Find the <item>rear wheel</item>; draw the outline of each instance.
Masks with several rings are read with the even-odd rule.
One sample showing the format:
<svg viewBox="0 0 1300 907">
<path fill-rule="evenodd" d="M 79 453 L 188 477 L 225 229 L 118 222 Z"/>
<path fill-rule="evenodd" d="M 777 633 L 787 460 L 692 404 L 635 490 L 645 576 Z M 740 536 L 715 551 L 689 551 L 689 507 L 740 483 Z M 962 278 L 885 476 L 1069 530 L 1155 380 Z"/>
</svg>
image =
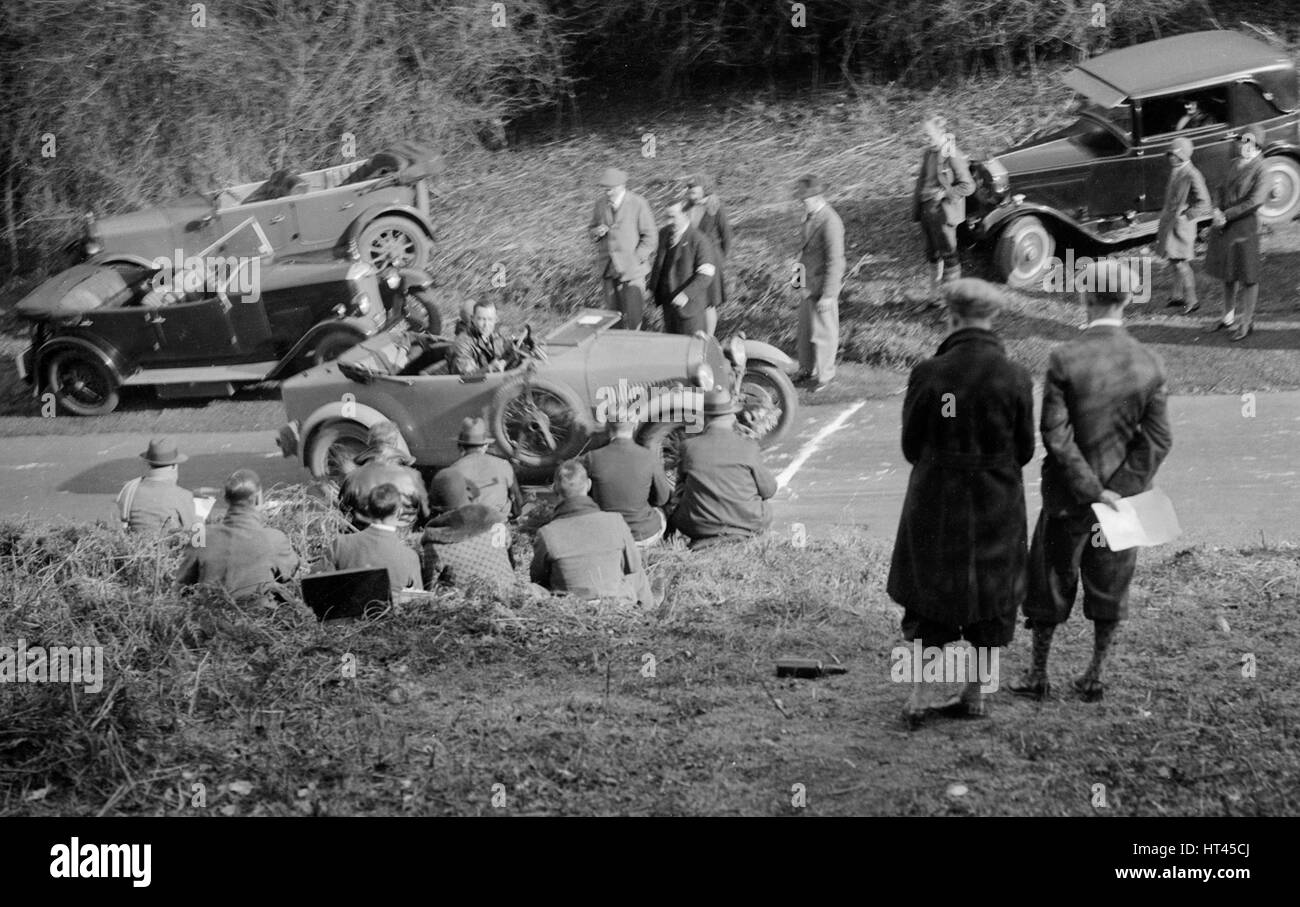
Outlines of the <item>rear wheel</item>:
<svg viewBox="0 0 1300 907">
<path fill-rule="evenodd" d="M 366 426 L 352 420 L 334 420 L 321 426 L 313 432 L 306 451 L 305 462 L 314 477 L 340 483 L 355 467 L 356 457 L 366 448 L 369 431 Z"/>
<path fill-rule="evenodd" d="M 519 380 L 503 385 L 493 398 L 490 421 L 492 433 L 498 444 L 511 460 L 525 467 L 551 467 L 580 453 L 590 435 L 590 422 L 583 403 L 571 389 L 559 383 L 539 378 Z"/>
<path fill-rule="evenodd" d="M 120 397 L 117 381 L 110 370 L 91 353 L 76 349 L 68 349 L 55 352 L 46 365 L 45 386 L 52 393 L 58 406 L 72 414 L 82 416 L 96 416 L 110 413 L 117 407 Z"/>
<path fill-rule="evenodd" d="M 1264 180 L 1269 189 L 1268 200 L 1259 208 L 1259 219 L 1264 223 L 1279 223 L 1292 221 L 1300 212 L 1300 164 L 1290 157 L 1276 155 L 1265 158 L 1263 162 Z"/>
<path fill-rule="evenodd" d="M 1048 272 L 1055 249 L 1055 239 L 1041 220 L 1033 216 L 1023 216 L 1015 220 L 1005 228 L 997 240 L 994 257 L 999 276 L 1009 286 L 1015 288 L 1027 288 L 1041 283 L 1043 276 Z"/>
<path fill-rule="evenodd" d="M 418 225 L 407 218 L 389 215 L 376 218 L 361 231 L 358 242 L 362 257 L 380 271 L 387 267 L 423 269 L 428 261 L 430 250 L 430 241 Z"/>
</svg>

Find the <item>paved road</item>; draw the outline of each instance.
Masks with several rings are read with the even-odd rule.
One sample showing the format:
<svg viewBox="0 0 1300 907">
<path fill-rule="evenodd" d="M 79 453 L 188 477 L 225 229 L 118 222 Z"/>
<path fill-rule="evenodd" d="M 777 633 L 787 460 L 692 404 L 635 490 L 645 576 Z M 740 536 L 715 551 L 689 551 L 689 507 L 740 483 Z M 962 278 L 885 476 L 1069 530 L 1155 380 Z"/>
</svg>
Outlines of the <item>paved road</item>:
<svg viewBox="0 0 1300 907">
<path fill-rule="evenodd" d="M 1244 402 L 1236 396 L 1175 397 L 1170 403 L 1175 445 L 1156 482 L 1172 497 L 1184 529 L 1183 541 L 1232 546 L 1281 541 L 1300 542 L 1300 391 L 1257 396 L 1254 416 L 1243 415 Z M 794 522 L 803 523 L 810 534 L 836 527 L 856 527 L 878 537 L 893 538 L 909 473 L 898 446 L 900 398 L 805 407 L 789 439 L 769 453 L 769 464 L 787 480 L 778 496 L 777 529 L 787 533 Z M 112 518 L 113 498 L 124 481 L 139 473 L 146 438 L 137 434 L 109 434 L 78 437 L 20 437 L 6 439 L 0 447 L 0 514 L 85 519 Z M 270 431 L 179 434 L 176 439 L 191 458 L 182 468 L 182 482 L 190 488 L 219 487 L 232 470 L 245 465 L 258 471 L 266 484 L 299 482 L 307 476 L 293 461 L 281 458 Z M 1030 520 L 1038 513 L 1038 459 L 1025 472 Z"/>
</svg>

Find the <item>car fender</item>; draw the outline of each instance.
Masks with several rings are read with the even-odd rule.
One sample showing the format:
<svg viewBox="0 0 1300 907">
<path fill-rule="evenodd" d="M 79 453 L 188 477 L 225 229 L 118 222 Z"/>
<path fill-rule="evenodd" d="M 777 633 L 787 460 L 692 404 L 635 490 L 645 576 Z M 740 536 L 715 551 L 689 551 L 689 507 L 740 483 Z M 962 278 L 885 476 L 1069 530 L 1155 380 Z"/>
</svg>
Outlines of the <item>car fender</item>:
<svg viewBox="0 0 1300 907">
<path fill-rule="evenodd" d="M 1004 205 L 994 209 L 977 222 L 971 231 L 976 241 L 986 241 L 995 239 L 1010 222 L 1022 216 L 1033 215 L 1059 227 L 1063 227 L 1097 241 L 1104 241 L 1098 234 L 1082 225 L 1073 218 L 1052 207 L 1034 203 L 1025 203 L 1018 205 Z"/>
<path fill-rule="evenodd" d="M 297 457 L 302 465 L 307 466 L 307 453 L 315 431 L 329 421 L 342 420 L 357 422 L 368 429 L 381 422 L 390 421 L 389 417 L 371 406 L 349 399 L 345 400 L 341 399 L 318 407 L 305 421 L 299 432 L 300 442 Z"/>
<path fill-rule="evenodd" d="M 85 337 L 74 335 L 59 335 L 51 338 L 44 343 L 34 353 L 31 360 L 31 366 L 33 377 L 33 385 L 39 392 L 42 388 L 43 375 L 45 364 L 50 355 L 67 348 L 74 348 L 89 352 L 109 370 L 117 383 L 121 384 L 125 379 L 128 370 L 127 365 L 120 353 L 113 347 L 95 342 Z"/>
<path fill-rule="evenodd" d="M 408 205 L 388 203 L 379 203 L 364 210 L 351 222 L 340 240 L 338 248 L 344 251 L 351 257 L 359 257 L 360 253 L 357 244 L 361 232 L 376 218 L 387 215 L 401 216 L 413 221 L 424 231 L 431 241 L 434 239 L 434 227 L 426 215 L 416 207 Z"/>
<path fill-rule="evenodd" d="M 307 331 L 271 371 L 265 380 L 276 380 L 285 376 L 298 360 L 302 353 L 318 337 L 327 332 L 342 329 L 355 334 L 359 344 L 377 331 L 377 327 L 369 315 L 344 318 L 334 318 L 320 322 Z"/>
<path fill-rule="evenodd" d="M 760 361 L 768 363 L 784 370 L 794 367 L 795 363 L 790 357 L 774 345 L 758 340 L 744 339 L 746 361 Z"/>
<path fill-rule="evenodd" d="M 128 264 L 137 265 L 149 268 L 155 268 L 154 260 L 130 253 L 117 251 L 99 252 L 86 260 L 86 263 L 98 265 Z M 172 261 L 169 257 L 168 262 Z"/>
</svg>

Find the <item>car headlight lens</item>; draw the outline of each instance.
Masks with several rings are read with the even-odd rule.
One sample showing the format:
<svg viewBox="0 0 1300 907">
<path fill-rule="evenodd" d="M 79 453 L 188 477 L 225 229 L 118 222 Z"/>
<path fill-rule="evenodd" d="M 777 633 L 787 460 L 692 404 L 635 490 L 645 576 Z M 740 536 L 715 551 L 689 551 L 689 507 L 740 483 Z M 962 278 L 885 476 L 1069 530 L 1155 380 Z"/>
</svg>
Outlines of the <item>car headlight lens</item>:
<svg viewBox="0 0 1300 907">
<path fill-rule="evenodd" d="M 370 301 L 366 293 L 362 293 L 354 298 L 353 302 L 355 311 L 360 315 L 366 315 L 370 310 Z"/>
<path fill-rule="evenodd" d="M 694 375 L 696 385 L 706 390 L 711 390 L 714 386 L 714 373 L 712 368 L 706 363 L 702 363 L 696 367 Z"/>
<path fill-rule="evenodd" d="M 84 244 L 84 251 L 87 257 L 93 256 L 102 251 L 102 245 L 94 239 L 87 239 Z"/>
<path fill-rule="evenodd" d="M 349 268 L 346 277 L 350 281 L 359 281 L 369 276 L 377 273 L 374 267 L 370 263 L 362 261 L 355 261 Z"/>
</svg>

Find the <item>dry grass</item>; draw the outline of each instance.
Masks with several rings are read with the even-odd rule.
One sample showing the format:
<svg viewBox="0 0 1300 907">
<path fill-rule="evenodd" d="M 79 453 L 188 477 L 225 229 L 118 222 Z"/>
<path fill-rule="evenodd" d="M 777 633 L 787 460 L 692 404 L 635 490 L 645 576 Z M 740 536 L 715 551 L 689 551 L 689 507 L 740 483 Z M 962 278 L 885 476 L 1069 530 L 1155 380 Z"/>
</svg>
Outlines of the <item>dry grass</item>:
<svg viewBox="0 0 1300 907">
<path fill-rule="evenodd" d="M 699 554 L 671 548 L 653 554 L 651 570 L 670 579 L 670 596 L 656 613 L 516 595 L 444 594 L 435 606 L 372 623 L 317 624 L 302 606 L 244 609 L 213 593 L 179 599 L 166 590 L 175 551 L 140 549 L 105 527 L 6 525 L 0 530 L 0 585 L 14 604 L 0 618 L 0 640 L 105 646 L 106 684 L 98 696 L 57 684 L 0 686 L 7 721 L 0 731 L 0 814 L 556 814 L 790 814 L 793 784 L 804 784 L 809 814 L 1295 814 L 1300 778 L 1297 732 L 1300 572 L 1294 550 L 1152 552 L 1144 557 L 1103 703 L 1088 706 L 1065 696 L 1037 706 L 997 693 L 993 718 L 983 722 L 937 722 L 909 735 L 896 716 L 907 689 L 889 682 L 889 650 L 898 643 L 897 609 L 883 595 L 889 546 L 851 534 L 811 539 L 803 550 L 775 537 Z M 272 521 L 310 551 L 336 517 L 297 490 L 285 494 Z M 817 681 L 775 679 L 771 660 L 784 653 L 842 660 L 849 674 Z M 1086 661 L 1091 634 L 1077 621 L 1058 634 L 1052 677 L 1060 688 Z M 1003 656 L 1003 683 L 1028 661 L 1026 633 Z M 1094 784 L 1106 785 L 1107 807 L 1092 806 Z M 1255 656 L 1257 677 L 1241 676 L 1245 653 Z M 197 784 L 203 785 L 205 807 L 193 806 Z"/>
</svg>

